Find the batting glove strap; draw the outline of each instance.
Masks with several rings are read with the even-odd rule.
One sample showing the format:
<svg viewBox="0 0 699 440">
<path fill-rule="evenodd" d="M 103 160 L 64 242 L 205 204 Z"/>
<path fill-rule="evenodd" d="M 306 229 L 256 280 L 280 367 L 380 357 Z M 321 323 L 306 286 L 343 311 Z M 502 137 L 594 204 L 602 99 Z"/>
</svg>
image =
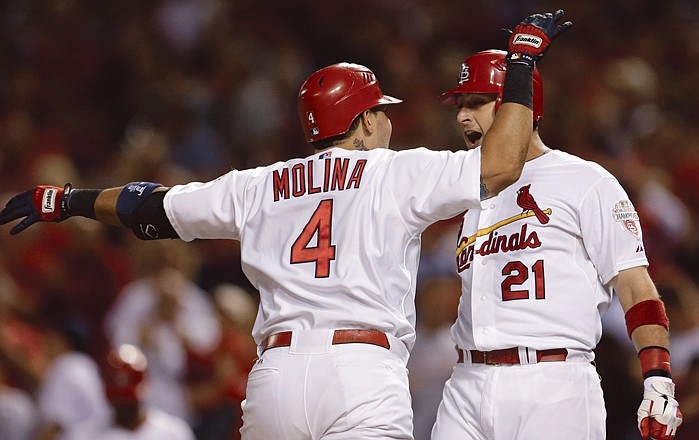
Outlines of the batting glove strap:
<svg viewBox="0 0 699 440">
<path fill-rule="evenodd" d="M 520 24 L 514 29 L 509 42 L 508 48 L 510 52 L 517 53 L 527 53 L 536 58 L 543 54 L 550 44 L 551 41 L 544 31 L 532 25 L 524 25 Z"/>
<path fill-rule="evenodd" d="M 66 219 L 68 216 L 62 209 L 63 202 L 65 191 L 70 192 L 71 187 L 69 183 L 63 188 L 52 186 L 37 186 L 32 192 L 32 200 L 36 213 L 39 217 L 39 221 L 48 222 L 59 222 Z"/>
<path fill-rule="evenodd" d="M 525 65 L 533 71 L 537 61 L 537 57 L 531 54 L 524 52 L 509 52 L 506 57 L 506 63 L 508 68 L 514 64 L 520 64 Z"/>
<path fill-rule="evenodd" d="M 672 380 L 665 377 L 653 376 L 644 380 L 644 394 L 643 399 L 638 409 L 637 414 L 639 430 L 644 440 L 654 439 L 661 440 L 670 440 L 674 439 L 677 429 L 682 423 L 682 415 L 679 409 L 679 403 L 674 399 L 675 391 L 675 385 Z"/>
</svg>

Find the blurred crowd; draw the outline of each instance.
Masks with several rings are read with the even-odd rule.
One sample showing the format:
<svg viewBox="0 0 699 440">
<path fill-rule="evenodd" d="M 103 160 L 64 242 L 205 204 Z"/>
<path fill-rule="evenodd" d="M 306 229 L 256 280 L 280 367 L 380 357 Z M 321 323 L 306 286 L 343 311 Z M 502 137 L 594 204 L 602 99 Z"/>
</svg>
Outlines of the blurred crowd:
<svg viewBox="0 0 699 440">
<path fill-rule="evenodd" d="M 539 129 L 547 145 L 598 162 L 618 177 L 639 210 L 651 273 L 666 304 L 671 326 L 673 373 L 685 422 L 676 440 L 698 438 L 699 421 L 699 229 L 694 219 L 699 215 L 699 93 L 699 4 L 692 0 L 543 1 L 535 0 L 234 0 L 6 0 L 0 3 L 0 205 L 15 193 L 41 184 L 101 189 L 139 180 L 173 184 L 209 180 L 231 169 L 252 167 L 308 154 L 296 111 L 297 89 L 310 73 L 328 64 L 347 60 L 368 66 L 377 74 L 384 92 L 405 101 L 389 110 L 394 129 L 392 149 L 425 145 L 437 149 L 461 149 L 452 109 L 439 106 L 434 97 L 454 85 L 461 61 L 477 50 L 505 47 L 504 31 L 529 14 L 563 8 L 574 24 L 541 63 L 546 109 Z M 101 391 L 101 369 L 110 346 L 127 343 L 140 347 L 148 360 L 144 402 L 185 421 L 199 440 L 235 439 L 240 421 L 240 401 L 244 398 L 246 374 L 256 355 L 250 332 L 256 313 L 257 294 L 241 272 L 237 242 L 140 242 L 129 232 L 78 218 L 56 225 L 38 225 L 13 238 L 5 226 L 0 232 L 0 440 L 57 439 L 75 424 L 109 408 Z M 437 223 L 425 233 L 418 289 L 418 340 L 410 364 L 416 440 L 427 440 L 443 385 L 457 359 L 449 335 L 461 291 L 452 260 L 458 220 Z M 635 413 L 642 396 L 639 367 L 625 331 L 622 310 L 616 303 L 604 318 L 604 335 L 596 354 L 606 398 L 609 439 L 637 439 Z"/>
</svg>

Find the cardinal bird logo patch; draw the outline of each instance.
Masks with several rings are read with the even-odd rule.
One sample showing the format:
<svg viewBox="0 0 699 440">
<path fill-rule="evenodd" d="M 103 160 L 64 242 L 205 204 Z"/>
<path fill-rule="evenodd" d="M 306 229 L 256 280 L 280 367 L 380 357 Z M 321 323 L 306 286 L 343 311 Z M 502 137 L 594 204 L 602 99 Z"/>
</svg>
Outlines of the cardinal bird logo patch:
<svg viewBox="0 0 699 440">
<path fill-rule="evenodd" d="M 612 215 L 616 223 L 621 223 L 625 230 L 639 240 L 641 240 L 642 235 L 639 223 L 639 217 L 632 203 L 628 200 L 622 200 L 616 203 L 612 211 Z"/>
<path fill-rule="evenodd" d="M 516 201 L 519 207 L 521 207 L 524 213 L 530 210 L 534 214 L 539 222 L 543 225 L 547 224 L 550 219 L 548 214 L 542 210 L 539 207 L 530 191 L 531 183 L 520 188 L 517 192 L 517 197 Z"/>
</svg>

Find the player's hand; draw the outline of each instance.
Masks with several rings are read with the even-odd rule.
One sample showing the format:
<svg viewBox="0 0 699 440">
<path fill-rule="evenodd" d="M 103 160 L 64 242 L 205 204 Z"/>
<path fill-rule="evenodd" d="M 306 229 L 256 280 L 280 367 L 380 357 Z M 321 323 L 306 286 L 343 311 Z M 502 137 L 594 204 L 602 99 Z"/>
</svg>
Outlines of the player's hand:
<svg viewBox="0 0 699 440">
<path fill-rule="evenodd" d="M 670 440 L 674 439 L 677 429 L 682 424 L 682 415 L 679 409 L 678 403 L 674 397 L 675 385 L 671 379 L 664 377 L 656 376 L 652 376 L 644 380 L 644 396 L 637 413 L 638 419 L 638 427 L 644 440 Z"/>
<path fill-rule="evenodd" d="M 66 184 L 64 188 L 52 186 L 38 186 L 14 196 L 0 213 L 0 225 L 6 224 L 14 220 L 24 217 L 24 219 L 10 230 L 10 235 L 16 235 L 35 223 L 40 222 L 61 222 L 70 216 L 65 210 L 66 199 L 72 188 L 70 184 Z"/>
<path fill-rule="evenodd" d="M 560 9 L 554 13 L 534 14 L 529 16 L 516 26 L 512 32 L 508 44 L 508 53 L 507 58 L 508 62 L 517 62 L 533 66 L 537 61 L 541 60 L 553 40 L 573 25 L 569 20 L 561 24 L 556 24 L 564 14 L 564 11 Z"/>
</svg>

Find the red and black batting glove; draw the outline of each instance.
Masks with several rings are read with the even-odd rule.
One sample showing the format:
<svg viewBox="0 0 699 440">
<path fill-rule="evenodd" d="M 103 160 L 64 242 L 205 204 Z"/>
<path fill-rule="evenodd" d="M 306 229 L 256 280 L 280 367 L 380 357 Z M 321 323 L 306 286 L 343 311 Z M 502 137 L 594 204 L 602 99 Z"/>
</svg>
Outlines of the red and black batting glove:
<svg viewBox="0 0 699 440">
<path fill-rule="evenodd" d="M 534 14 L 526 18 L 511 31 L 511 35 L 509 39 L 508 46 L 507 63 L 519 63 L 528 65 L 533 69 L 537 61 L 541 60 L 553 40 L 559 35 L 571 27 L 572 23 L 569 20 L 561 24 L 556 24 L 564 14 L 563 10 L 559 10 L 554 13 Z"/>
<path fill-rule="evenodd" d="M 38 222 L 53 222 L 57 223 L 66 219 L 70 216 L 66 211 L 66 203 L 72 189 L 71 183 L 67 183 L 63 188 L 52 186 L 38 186 L 14 196 L 0 213 L 0 225 L 6 224 L 14 220 L 24 217 L 24 219 L 10 230 L 10 235 L 16 235 L 23 231 L 30 226 Z"/>
</svg>

